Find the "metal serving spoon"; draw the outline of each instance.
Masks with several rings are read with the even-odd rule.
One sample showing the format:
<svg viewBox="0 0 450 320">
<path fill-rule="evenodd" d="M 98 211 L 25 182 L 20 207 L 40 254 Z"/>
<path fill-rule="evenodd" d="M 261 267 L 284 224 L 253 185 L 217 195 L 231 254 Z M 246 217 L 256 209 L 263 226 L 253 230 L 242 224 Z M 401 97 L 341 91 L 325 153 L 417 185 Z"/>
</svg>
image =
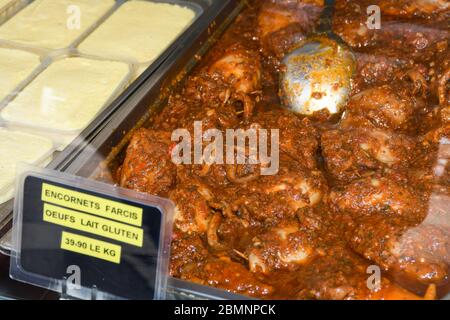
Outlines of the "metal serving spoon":
<svg viewBox="0 0 450 320">
<path fill-rule="evenodd" d="M 348 100 L 351 89 L 351 80 L 355 70 L 356 60 L 354 55 L 341 38 L 332 32 L 332 19 L 335 7 L 335 0 L 326 0 L 324 9 L 321 16 L 319 26 L 316 33 L 301 43 L 285 56 L 282 62 L 282 71 L 280 77 L 280 95 L 286 108 L 298 114 L 310 115 L 318 111 L 326 109 L 332 114 L 338 113 Z"/>
</svg>

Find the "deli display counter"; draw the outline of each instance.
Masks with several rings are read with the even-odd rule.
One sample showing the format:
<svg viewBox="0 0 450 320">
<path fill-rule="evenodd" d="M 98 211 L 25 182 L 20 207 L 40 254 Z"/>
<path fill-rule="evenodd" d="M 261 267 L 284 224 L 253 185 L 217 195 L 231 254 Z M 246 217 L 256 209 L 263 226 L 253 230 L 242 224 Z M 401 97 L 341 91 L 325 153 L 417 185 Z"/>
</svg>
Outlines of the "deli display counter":
<svg viewBox="0 0 450 320">
<path fill-rule="evenodd" d="M 165 299 L 318 299 L 318 300 L 389 299 L 449 299 L 450 278 L 450 186 L 448 176 L 449 128 L 450 6 L 444 1 L 341 1 L 299 0 L 298 1 L 117 1 L 108 9 L 108 1 L 98 1 L 99 7 L 87 5 L 88 11 L 99 16 L 86 31 L 78 30 L 68 46 L 73 48 L 59 48 L 65 45 L 43 39 L 49 56 L 40 62 L 34 75 L 15 90 L 20 93 L 8 96 L 0 107 L 1 118 L 4 121 L 5 149 L 19 143 L 28 152 L 45 141 L 34 141 L 36 133 L 58 128 L 42 136 L 50 146 L 29 155 L 24 162 L 53 169 L 63 178 L 73 176 L 73 188 L 79 193 L 84 181 L 92 181 L 92 185 L 104 186 L 127 202 L 152 195 L 171 202 L 170 249 L 157 255 L 168 266 L 163 272 Z M 352 74 L 350 97 L 342 111 L 328 106 L 311 114 L 294 113 L 288 106 L 281 88 L 280 75 L 286 72 L 285 54 L 307 45 L 323 17 L 324 8 L 333 10 L 332 28 L 352 53 L 357 65 L 348 67 Z M 15 213 L 12 221 L 12 201 L 4 205 L 0 249 L 17 261 L 18 248 L 30 226 L 21 230 L 26 212 Z M 78 110 L 75 115 L 51 118 L 34 102 L 53 80 L 58 93 L 67 92 L 67 96 L 59 97 L 49 108 L 57 108 L 60 97 L 63 109 Z M 140 7 L 133 15 L 131 3 L 164 4 L 181 10 L 177 18 L 149 19 Z M 37 39 L 31 32 L 25 37 L 6 32 L 5 47 L 16 39 L 18 49 L 27 47 L 27 38 Z M 159 34 L 153 40 L 178 39 L 168 47 L 168 41 L 157 52 L 143 37 L 148 34 Z M 9 11 L 12 18 L 0 25 L 0 46 L 2 45 L 2 29 L 37 1 L 29 1 L 23 8 Z M 329 68 L 314 74 L 312 81 L 332 76 L 333 60 L 329 60 Z M 309 94 L 314 100 L 327 99 L 327 94 L 313 84 Z M 163 32 L 162 21 L 181 25 L 171 36 Z M 86 67 L 79 72 L 79 85 L 57 75 L 78 74 L 71 70 Z M 57 222 L 67 230 L 90 230 L 70 223 Z M 143 28 L 133 23 L 155 24 L 140 36 L 133 36 Z M 103 85 L 101 100 L 98 92 L 89 90 L 93 84 Z M 75 60 L 75 64 L 58 66 L 58 61 Z M 49 291 L 39 291 L 40 297 L 55 297 Z M 94 60 L 98 70 L 80 58 Z M 28 44 L 32 55 L 39 43 Z M 26 195 L 20 194 L 18 203 L 26 202 Z M 59 89 L 58 85 L 68 83 L 68 90 Z M 330 90 L 337 90 L 345 84 L 337 83 Z M 98 78 L 89 82 L 90 71 Z M 121 27 L 130 25 L 130 35 Z M 91 197 L 91 182 L 85 184 Z M 17 128 L 28 128 L 15 136 Z M 94 113 L 90 106 L 101 104 Z M 101 239 L 114 239 L 102 233 Z M 81 213 L 72 211 L 75 220 Z"/>
</svg>

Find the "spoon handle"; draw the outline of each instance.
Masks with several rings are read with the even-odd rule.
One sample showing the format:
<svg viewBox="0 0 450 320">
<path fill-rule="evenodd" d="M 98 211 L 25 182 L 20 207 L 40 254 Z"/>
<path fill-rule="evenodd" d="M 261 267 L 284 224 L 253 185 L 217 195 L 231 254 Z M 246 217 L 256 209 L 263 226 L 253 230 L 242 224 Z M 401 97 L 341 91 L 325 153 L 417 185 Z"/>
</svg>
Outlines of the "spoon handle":
<svg viewBox="0 0 450 320">
<path fill-rule="evenodd" d="M 332 23 L 333 17 L 335 10 L 335 0 L 325 0 L 324 3 L 324 8 L 321 14 L 319 24 L 316 31 L 317 33 L 322 34 L 332 35 L 333 34 L 332 29 Z"/>
</svg>

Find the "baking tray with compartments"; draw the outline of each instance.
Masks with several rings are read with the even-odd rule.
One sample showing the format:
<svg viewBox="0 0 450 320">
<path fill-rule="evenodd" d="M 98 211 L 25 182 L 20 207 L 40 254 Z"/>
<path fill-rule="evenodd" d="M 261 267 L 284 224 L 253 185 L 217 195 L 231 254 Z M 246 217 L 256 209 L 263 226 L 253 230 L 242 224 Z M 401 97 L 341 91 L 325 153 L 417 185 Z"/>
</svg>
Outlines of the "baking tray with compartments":
<svg viewBox="0 0 450 320">
<path fill-rule="evenodd" d="M 84 129 L 72 131 L 54 130 L 30 124 L 7 120 L 0 118 L 0 128 L 5 128 L 39 136 L 44 136 L 52 141 L 52 152 L 44 159 L 31 163 L 38 166 L 47 166 L 55 169 L 68 160 L 70 155 L 84 147 L 96 133 L 98 128 L 103 124 L 140 85 L 144 81 L 155 72 L 174 50 L 178 48 L 187 35 L 196 32 L 204 19 L 207 19 L 206 13 L 215 8 L 222 1 L 218 0 L 138 0 L 156 3 L 166 3 L 187 8 L 193 11 L 194 17 L 190 23 L 161 54 L 151 61 L 136 61 L 124 59 L 114 59 L 110 57 L 81 53 L 78 49 L 79 44 L 85 40 L 126 3 L 133 0 L 114 0 L 112 6 L 104 10 L 96 19 L 86 26 L 78 36 L 71 41 L 69 45 L 56 49 L 51 49 L 41 46 L 20 41 L 0 39 L 0 49 L 19 50 L 37 56 L 39 61 L 35 68 L 4 97 L 0 97 L 0 112 L 12 102 L 38 77 L 56 62 L 63 59 L 77 57 L 97 61 L 104 61 L 121 62 L 127 65 L 128 71 L 114 89 L 109 97 L 94 117 Z M 36 0 L 10 0 L 0 4 L 0 28 L 11 21 Z M 8 201 L 0 201 L 0 239 L 5 233 L 5 226 L 8 230 L 13 204 L 12 199 Z M 7 192 L 11 193 L 11 188 L 9 184 Z"/>
</svg>

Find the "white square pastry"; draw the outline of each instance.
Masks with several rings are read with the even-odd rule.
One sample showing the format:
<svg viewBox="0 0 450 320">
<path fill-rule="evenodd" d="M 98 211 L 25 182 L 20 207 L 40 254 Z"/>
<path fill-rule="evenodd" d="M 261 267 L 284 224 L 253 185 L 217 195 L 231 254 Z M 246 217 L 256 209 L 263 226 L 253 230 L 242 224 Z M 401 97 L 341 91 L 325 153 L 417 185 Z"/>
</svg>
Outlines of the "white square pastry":
<svg viewBox="0 0 450 320">
<path fill-rule="evenodd" d="M 4 99 L 9 94 L 37 68 L 40 64 L 40 56 L 25 51 L 5 48 L 0 48 L 0 101 Z"/>
<path fill-rule="evenodd" d="M 115 0 L 35 0 L 0 27 L 0 39 L 33 46 L 50 49 L 61 49 L 69 47 L 75 40 L 95 23 L 111 9 L 115 4 Z"/>
<path fill-rule="evenodd" d="M 13 0 L 0 0 L 0 10 L 4 8 L 7 4 L 11 2 Z"/>
<path fill-rule="evenodd" d="M 112 59 L 128 61 L 140 63 L 151 62 L 159 56 L 195 18 L 195 12 L 188 8 L 172 4 L 162 3 L 155 3 L 147 1 L 139 1 L 135 0 L 126 2 L 110 17 L 79 45 L 79 50 L 83 53 Z"/>
<path fill-rule="evenodd" d="M 95 60 L 78 57 L 72 57 L 55 61 L 32 81 L 25 89 L 0 112 L 1 118 L 15 125 L 26 126 L 48 130 L 56 130 L 71 133 L 84 129 L 112 97 L 128 77 L 129 73 L 129 65 L 122 62 Z"/>
<path fill-rule="evenodd" d="M 43 137 L 21 132 L 8 130 L 4 128 L 0 128 L 0 154 L 2 155 L 0 158 L 0 204 L 12 199 L 14 186 L 13 185 L 16 174 L 16 166 L 18 162 L 22 162 L 35 165 L 41 165 L 50 156 L 53 149 L 53 144 L 51 140 Z"/>
</svg>

